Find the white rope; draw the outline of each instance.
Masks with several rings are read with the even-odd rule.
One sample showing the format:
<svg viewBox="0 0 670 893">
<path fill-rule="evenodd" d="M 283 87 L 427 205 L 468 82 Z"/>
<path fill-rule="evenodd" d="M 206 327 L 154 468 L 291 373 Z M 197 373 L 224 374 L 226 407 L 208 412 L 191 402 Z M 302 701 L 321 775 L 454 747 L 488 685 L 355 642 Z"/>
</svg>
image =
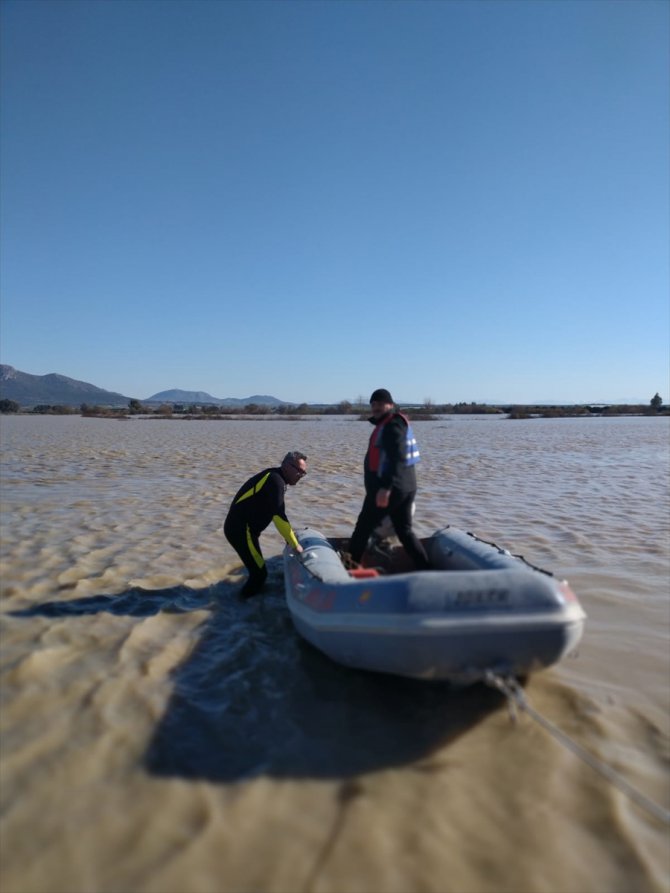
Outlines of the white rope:
<svg viewBox="0 0 670 893">
<path fill-rule="evenodd" d="M 511 678 L 506 679 L 488 670 L 484 682 L 505 694 L 508 699 L 513 720 L 516 718 L 516 707 L 526 712 L 558 741 L 566 747 L 593 769 L 610 782 L 639 806 L 653 816 L 666 824 L 670 824 L 670 811 L 659 805 L 631 785 L 627 780 L 572 739 L 530 705 L 521 687 L 515 679 Z"/>
</svg>

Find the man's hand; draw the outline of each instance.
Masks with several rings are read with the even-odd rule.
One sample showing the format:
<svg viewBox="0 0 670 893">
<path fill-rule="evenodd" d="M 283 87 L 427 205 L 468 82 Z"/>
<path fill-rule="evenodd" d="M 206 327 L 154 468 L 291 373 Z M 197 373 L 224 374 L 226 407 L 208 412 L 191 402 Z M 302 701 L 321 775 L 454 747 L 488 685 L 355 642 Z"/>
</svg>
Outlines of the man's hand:
<svg viewBox="0 0 670 893">
<path fill-rule="evenodd" d="M 379 508 L 387 508 L 389 504 L 390 499 L 391 491 L 390 489 L 380 489 L 376 495 L 376 506 Z"/>
<path fill-rule="evenodd" d="M 301 544 L 299 542 L 295 548 L 295 550 L 297 553 L 301 553 L 303 552 L 303 548 Z"/>
</svg>

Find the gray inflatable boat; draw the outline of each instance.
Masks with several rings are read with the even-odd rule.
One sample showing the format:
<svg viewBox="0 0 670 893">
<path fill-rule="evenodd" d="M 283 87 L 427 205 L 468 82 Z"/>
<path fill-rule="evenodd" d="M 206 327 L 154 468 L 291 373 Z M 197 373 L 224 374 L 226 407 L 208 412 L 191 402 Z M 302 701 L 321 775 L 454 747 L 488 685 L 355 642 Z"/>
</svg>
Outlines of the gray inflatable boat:
<svg viewBox="0 0 670 893">
<path fill-rule="evenodd" d="M 400 546 L 382 542 L 367 550 L 360 568 L 348 571 L 343 560 L 346 541 L 326 538 L 322 533 L 308 528 L 296 533 L 304 552 L 298 553 L 289 547 L 284 550 L 284 571 L 287 603 L 297 630 L 305 639 L 336 662 L 355 668 L 425 679 L 449 680 L 457 684 L 469 684 L 484 678 L 489 671 L 506 676 L 522 677 L 559 661 L 579 643 L 586 616 L 570 586 L 503 549 L 449 525 L 423 541 L 433 569 L 419 572 L 411 569 L 409 560 Z"/>
</svg>

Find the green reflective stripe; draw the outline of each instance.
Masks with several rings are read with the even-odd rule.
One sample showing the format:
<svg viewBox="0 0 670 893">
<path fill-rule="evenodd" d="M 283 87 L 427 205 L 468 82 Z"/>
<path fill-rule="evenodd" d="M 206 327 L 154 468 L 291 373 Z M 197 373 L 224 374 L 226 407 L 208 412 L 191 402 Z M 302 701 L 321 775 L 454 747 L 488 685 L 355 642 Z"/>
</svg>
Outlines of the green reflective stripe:
<svg viewBox="0 0 670 893">
<path fill-rule="evenodd" d="M 251 488 L 243 494 L 236 500 L 236 505 L 256 494 L 263 486 L 266 482 L 271 472 L 267 472 L 257 483 L 254 487 Z"/>
<path fill-rule="evenodd" d="M 248 523 L 246 526 L 246 535 L 247 545 L 252 556 L 259 569 L 263 567 L 265 563 L 262 555 L 258 551 L 255 546 Z"/>
<path fill-rule="evenodd" d="M 289 545 L 290 545 L 294 548 L 298 546 L 298 541 L 289 523 L 278 515 L 273 515 L 273 521 L 277 529 Z"/>
</svg>

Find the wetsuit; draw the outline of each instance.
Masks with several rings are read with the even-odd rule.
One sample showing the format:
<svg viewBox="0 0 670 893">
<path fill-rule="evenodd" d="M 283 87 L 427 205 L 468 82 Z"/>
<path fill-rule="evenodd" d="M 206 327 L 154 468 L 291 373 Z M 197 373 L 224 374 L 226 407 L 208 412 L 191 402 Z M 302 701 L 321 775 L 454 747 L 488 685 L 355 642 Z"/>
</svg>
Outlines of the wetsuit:
<svg viewBox="0 0 670 893">
<path fill-rule="evenodd" d="M 287 485 L 278 467 L 265 469 L 252 477 L 242 486 L 233 499 L 224 524 L 225 536 L 238 554 L 249 572 L 249 588 L 258 588 L 267 577 L 267 570 L 259 543 L 259 535 L 272 521 L 288 544 L 295 547 L 299 544 L 286 515 L 285 508 L 285 493 Z"/>
<path fill-rule="evenodd" d="M 406 463 L 407 449 L 408 422 L 400 413 L 389 412 L 380 419 L 371 418 L 370 422 L 375 426 L 364 461 L 364 481 L 366 496 L 350 542 L 350 553 L 354 561 L 360 562 L 370 536 L 385 515 L 389 515 L 398 538 L 419 570 L 430 567 L 424 547 L 412 530 L 412 508 L 417 488 L 415 465 Z M 391 490 L 389 508 L 379 508 L 376 504 L 376 493 L 383 489 Z"/>
</svg>

